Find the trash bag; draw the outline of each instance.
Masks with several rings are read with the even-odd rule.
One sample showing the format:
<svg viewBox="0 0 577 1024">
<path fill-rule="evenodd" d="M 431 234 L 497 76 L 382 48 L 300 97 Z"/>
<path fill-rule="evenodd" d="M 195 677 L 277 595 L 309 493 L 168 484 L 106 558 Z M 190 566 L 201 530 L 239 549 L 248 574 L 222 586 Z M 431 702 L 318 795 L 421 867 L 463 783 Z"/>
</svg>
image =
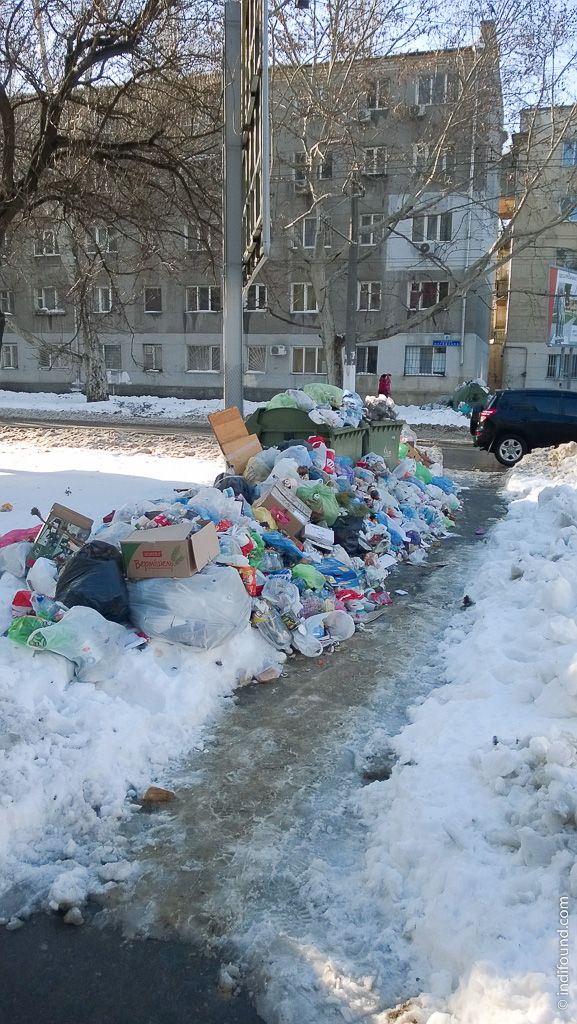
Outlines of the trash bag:
<svg viewBox="0 0 577 1024">
<path fill-rule="evenodd" d="M 255 598 L 252 609 L 252 624 L 272 646 L 279 650 L 289 653 L 291 648 L 291 633 L 285 624 L 279 610 L 267 601 Z"/>
<path fill-rule="evenodd" d="M 322 641 L 325 637 L 335 641 L 340 642 L 351 638 L 355 631 L 355 624 L 351 615 L 344 611 L 337 610 L 330 612 L 312 616 L 305 620 L 306 629 L 308 633 L 316 637 Z"/>
<path fill-rule="evenodd" d="M 26 541 L 19 542 L 10 544 L 0 549 L 0 573 L 4 572 L 8 572 L 19 578 L 25 577 L 26 573 L 26 564 L 28 555 L 33 545 Z"/>
<path fill-rule="evenodd" d="M 221 473 L 214 481 L 214 487 L 221 491 L 231 488 L 236 496 L 242 496 L 251 506 L 256 497 L 256 493 L 255 489 L 244 477 L 225 473 Z"/>
<path fill-rule="evenodd" d="M 303 391 L 312 398 L 319 406 L 329 406 L 335 409 L 341 408 L 344 393 L 343 390 L 333 385 L 321 383 L 312 383 L 304 386 Z"/>
<path fill-rule="evenodd" d="M 301 606 L 300 595 L 297 587 L 292 583 L 279 578 L 268 578 L 263 588 L 262 597 L 279 610 L 282 616 L 287 616 L 292 619 L 298 619 L 301 611 Z"/>
<path fill-rule="evenodd" d="M 302 390 L 298 389 L 287 389 L 285 394 L 293 399 L 300 410 L 309 413 L 315 406 L 315 401 L 312 397 Z"/>
<path fill-rule="evenodd" d="M 212 564 L 191 577 L 181 579 L 155 578 L 128 582 L 128 593 L 131 619 L 134 625 L 148 635 L 169 642 L 180 643 L 197 650 L 208 650 L 220 645 L 242 631 L 250 622 L 251 600 L 237 571 L 231 567 Z"/>
<path fill-rule="evenodd" d="M 55 562 L 44 557 L 39 557 L 34 563 L 29 570 L 27 576 L 27 582 L 29 587 L 36 592 L 50 598 L 54 598 L 56 593 L 56 582 L 58 573 L 58 569 Z"/>
<path fill-rule="evenodd" d="M 341 508 L 338 502 L 334 491 L 332 488 L 322 484 L 315 483 L 311 486 L 297 488 L 297 496 L 309 506 L 316 517 L 325 521 L 329 527 L 333 526 L 341 511 Z"/>
<path fill-rule="evenodd" d="M 349 556 L 353 557 L 363 555 L 366 550 L 359 543 L 359 535 L 363 529 L 364 518 L 350 515 L 336 521 L 333 528 L 334 532 L 334 542 L 342 547 Z"/>
<path fill-rule="evenodd" d="M 308 588 L 314 591 L 323 589 L 326 583 L 324 575 L 312 565 L 307 563 L 302 562 L 292 568 L 292 574 L 293 578 L 303 580 L 306 584 Z"/>
<path fill-rule="evenodd" d="M 295 398 L 285 392 L 276 395 L 269 401 L 266 407 L 267 410 L 282 408 L 300 408 Z"/>
<path fill-rule="evenodd" d="M 66 562 L 57 579 L 55 599 L 70 608 L 80 606 L 94 609 L 111 622 L 124 623 L 129 622 L 129 609 L 127 587 L 124 579 L 122 558 L 117 548 L 102 541 L 95 540 L 86 544 Z"/>
<path fill-rule="evenodd" d="M 116 660 L 123 651 L 128 634 L 124 627 L 116 623 L 108 621 L 93 608 L 77 606 L 68 610 L 57 623 L 34 617 L 25 617 L 15 620 L 7 633 L 10 638 L 25 646 L 58 654 L 73 662 L 79 675 L 105 660 Z"/>
<path fill-rule="evenodd" d="M 274 465 L 275 460 L 279 452 L 279 448 L 270 448 L 260 452 L 251 458 L 248 462 L 242 475 L 250 484 L 255 485 L 267 479 Z"/>
</svg>

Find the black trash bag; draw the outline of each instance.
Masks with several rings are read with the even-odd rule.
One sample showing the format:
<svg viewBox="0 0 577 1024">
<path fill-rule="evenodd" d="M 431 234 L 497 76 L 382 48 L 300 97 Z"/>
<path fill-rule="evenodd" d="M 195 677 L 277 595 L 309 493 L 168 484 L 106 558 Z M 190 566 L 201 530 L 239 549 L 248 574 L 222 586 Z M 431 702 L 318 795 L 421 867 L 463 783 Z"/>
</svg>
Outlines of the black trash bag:
<svg viewBox="0 0 577 1024">
<path fill-rule="evenodd" d="M 123 572 L 122 558 L 118 549 L 110 544 L 96 540 L 86 544 L 66 562 L 57 579 L 55 599 L 68 607 L 82 606 L 94 609 L 108 620 L 123 624 L 129 622 L 128 594 Z"/>
<path fill-rule="evenodd" d="M 227 488 L 232 488 L 236 496 L 241 496 L 246 499 L 248 503 L 252 505 L 253 501 L 256 500 L 257 494 L 256 489 L 246 480 L 242 476 L 222 473 L 215 480 L 213 486 L 223 492 Z"/>
<path fill-rule="evenodd" d="M 363 518 L 349 515 L 343 518 L 339 517 L 335 522 L 333 527 L 335 544 L 341 545 L 350 557 L 361 556 L 366 553 L 366 548 L 362 548 L 359 544 L 359 534 L 363 527 Z"/>
</svg>

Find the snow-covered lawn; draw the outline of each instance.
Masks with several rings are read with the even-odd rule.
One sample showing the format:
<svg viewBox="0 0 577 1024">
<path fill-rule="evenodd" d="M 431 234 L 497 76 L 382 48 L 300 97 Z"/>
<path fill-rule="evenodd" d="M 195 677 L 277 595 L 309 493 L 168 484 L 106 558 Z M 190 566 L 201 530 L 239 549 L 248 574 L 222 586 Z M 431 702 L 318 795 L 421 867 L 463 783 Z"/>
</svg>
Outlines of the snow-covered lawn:
<svg viewBox="0 0 577 1024">
<path fill-rule="evenodd" d="M 476 604 L 456 618 L 446 634 L 443 647 L 446 683 L 412 712 L 412 721 L 393 742 L 400 762 L 389 781 L 365 788 L 360 799 L 369 834 L 364 879 L 383 913 L 403 922 L 402 953 L 410 961 L 415 991 L 425 991 L 417 1017 L 420 1024 L 548 1024 L 577 1020 L 577 938 L 573 908 L 577 899 L 577 445 L 569 445 L 556 451 L 536 453 L 517 468 L 509 484 L 512 502 L 507 517 L 489 533 L 481 570 L 476 579 L 463 578 L 463 587 Z"/>
<path fill-rule="evenodd" d="M 162 784 L 170 760 L 202 741 L 201 728 L 222 706 L 222 697 L 232 692 L 240 678 L 271 663 L 271 649 L 251 627 L 224 646 L 203 654 L 156 643 L 144 651 L 125 651 L 112 674 L 95 684 L 70 681 L 69 663 L 56 655 L 20 648 L 4 636 L 0 641 L 0 918 L 8 919 L 35 906 L 81 904 L 87 895 L 128 876 L 131 870 L 118 843 L 118 821 L 127 815 L 127 788 L 140 796 L 150 783 Z M 15 509 L 0 515 L 0 533 L 38 523 L 29 513 L 34 504 L 46 515 L 55 500 L 97 519 L 124 503 L 168 494 L 173 487 L 188 487 L 192 481 L 211 483 L 221 468 L 220 460 L 154 458 L 142 455 L 114 455 L 100 451 L 66 449 L 37 451 L 28 446 L 0 448 L 1 502 L 10 501 Z M 7 573 L 0 579 L 0 632 L 9 626 L 13 593 L 22 585 Z"/>
<path fill-rule="evenodd" d="M 32 393 L 0 390 L 0 416 L 18 413 L 42 414 L 50 413 L 55 422 L 95 417 L 102 423 L 109 419 L 113 422 L 135 419 L 149 420 L 154 419 L 163 420 L 206 423 L 207 415 L 224 407 L 222 400 L 213 400 L 161 398 L 155 396 L 133 397 L 112 396 L 108 402 L 87 403 L 84 395 L 77 393 L 70 394 Z M 423 408 L 416 406 L 397 406 L 397 415 L 399 419 L 411 424 L 435 424 L 468 428 L 468 418 L 447 407 Z M 247 416 L 262 404 L 244 401 L 244 411 Z"/>
</svg>

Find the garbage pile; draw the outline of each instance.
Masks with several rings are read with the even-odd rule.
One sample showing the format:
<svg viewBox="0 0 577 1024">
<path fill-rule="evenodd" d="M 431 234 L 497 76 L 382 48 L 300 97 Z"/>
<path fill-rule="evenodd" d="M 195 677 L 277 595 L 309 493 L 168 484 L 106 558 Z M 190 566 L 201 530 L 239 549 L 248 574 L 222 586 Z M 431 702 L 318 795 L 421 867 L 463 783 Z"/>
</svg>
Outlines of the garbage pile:
<svg viewBox="0 0 577 1024">
<path fill-rule="evenodd" d="M 266 406 L 266 410 L 285 408 L 298 409 L 306 413 L 314 423 L 327 425 L 332 428 L 358 427 L 363 420 L 373 420 L 396 419 L 395 406 L 392 398 L 383 396 L 367 397 L 364 404 L 362 398 L 355 392 L 344 390 L 336 386 L 322 383 L 307 384 L 301 389 L 290 389 L 274 396 Z"/>
<path fill-rule="evenodd" d="M 345 641 L 382 613 L 392 601 L 387 585 L 389 574 L 400 563 L 420 564 L 431 546 L 451 532 L 460 503 L 456 485 L 445 475 L 439 457 L 417 449 L 415 436 L 405 429 L 397 467 L 389 469 L 381 455 L 372 452 L 355 461 L 335 454 L 319 436 L 257 451 L 248 461 L 242 473 L 222 473 L 211 487 L 199 486 L 117 508 L 99 523 L 57 504 L 40 527 L 0 537 L 0 568 L 14 577 L 13 621 L 6 634 L 19 645 L 60 654 L 70 661 L 78 678 L 91 680 L 95 665 L 100 673 L 127 647 L 142 646 L 152 639 L 203 651 L 217 647 L 252 625 L 276 651 L 315 657 Z"/>
</svg>

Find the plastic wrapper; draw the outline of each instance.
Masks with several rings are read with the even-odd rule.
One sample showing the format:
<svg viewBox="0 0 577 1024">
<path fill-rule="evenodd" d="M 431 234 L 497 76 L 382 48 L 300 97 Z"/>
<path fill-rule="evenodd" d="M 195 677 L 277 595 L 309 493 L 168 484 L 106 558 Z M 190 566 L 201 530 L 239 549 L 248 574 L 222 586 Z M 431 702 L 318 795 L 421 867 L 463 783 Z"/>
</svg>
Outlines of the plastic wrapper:
<svg viewBox="0 0 577 1024">
<path fill-rule="evenodd" d="M 32 543 L 25 541 L 10 544 L 0 549 L 0 573 L 4 572 L 8 572 L 19 578 L 24 578 L 26 574 L 26 561 L 29 553 L 32 547 Z"/>
<path fill-rule="evenodd" d="M 70 608 L 80 606 L 94 609 L 111 622 L 123 623 L 129 621 L 128 595 L 124 577 L 122 559 L 117 548 L 101 541 L 93 541 L 86 544 L 68 560 L 57 579 L 55 596 L 57 600 Z"/>
<path fill-rule="evenodd" d="M 201 572 L 185 579 L 146 579 L 127 583 L 131 618 L 135 626 L 150 636 L 173 643 L 180 643 L 198 650 L 208 650 L 220 645 L 242 631 L 250 622 L 251 600 L 237 571 L 231 567 L 212 564 Z"/>
</svg>

